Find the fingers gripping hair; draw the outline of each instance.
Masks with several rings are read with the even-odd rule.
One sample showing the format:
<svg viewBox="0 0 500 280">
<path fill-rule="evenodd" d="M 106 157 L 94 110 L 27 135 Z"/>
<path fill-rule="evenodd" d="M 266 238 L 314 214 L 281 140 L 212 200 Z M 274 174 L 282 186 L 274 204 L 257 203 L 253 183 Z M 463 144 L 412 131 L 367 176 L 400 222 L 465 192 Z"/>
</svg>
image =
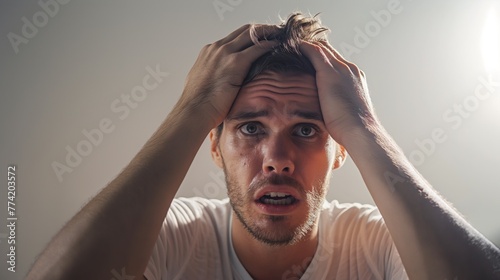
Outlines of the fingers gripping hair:
<svg viewBox="0 0 500 280">
<path fill-rule="evenodd" d="M 253 24 L 250 28 L 250 36 L 254 44 L 259 44 L 260 41 L 267 40 L 277 40 L 278 44 L 271 52 L 267 53 L 255 61 L 252 65 L 243 83 L 243 85 L 253 80 L 256 76 L 265 71 L 269 71 L 281 73 L 302 73 L 314 75 L 315 71 L 314 68 L 307 58 L 300 52 L 299 46 L 301 41 L 314 42 L 327 41 L 326 32 L 330 30 L 322 25 L 317 15 L 313 16 L 306 16 L 299 12 L 295 12 L 279 25 L 279 30 L 262 36 L 258 36 L 256 30 L 257 26 Z"/>
<path fill-rule="evenodd" d="M 253 44 L 259 45 L 261 41 L 270 40 L 276 40 L 279 44 L 269 52 L 257 59 L 251 66 L 246 77 L 241 86 L 247 84 L 260 74 L 266 71 L 295 74 L 297 73 L 315 75 L 315 70 L 312 64 L 300 51 L 300 42 L 304 41 L 312 43 L 317 42 L 327 42 L 327 34 L 328 28 L 322 25 L 317 13 L 315 16 L 306 16 L 300 12 L 296 12 L 289 15 L 287 19 L 278 25 L 278 32 L 274 29 L 264 30 L 259 30 L 260 26 L 256 24 L 252 24 L 249 29 L 250 37 Z M 223 122 L 217 127 L 216 134 L 218 140 L 220 136 L 223 128 Z"/>
</svg>

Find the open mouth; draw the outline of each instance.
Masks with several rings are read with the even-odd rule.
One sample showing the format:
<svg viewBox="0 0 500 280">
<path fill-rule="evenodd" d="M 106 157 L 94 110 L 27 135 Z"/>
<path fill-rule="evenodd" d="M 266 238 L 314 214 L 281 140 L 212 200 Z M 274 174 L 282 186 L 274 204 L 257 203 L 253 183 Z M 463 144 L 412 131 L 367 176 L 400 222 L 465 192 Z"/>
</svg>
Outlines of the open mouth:
<svg viewBox="0 0 500 280">
<path fill-rule="evenodd" d="M 296 198 L 289 194 L 278 192 L 269 192 L 259 198 L 258 201 L 261 203 L 269 205 L 291 205 L 297 202 Z"/>
</svg>

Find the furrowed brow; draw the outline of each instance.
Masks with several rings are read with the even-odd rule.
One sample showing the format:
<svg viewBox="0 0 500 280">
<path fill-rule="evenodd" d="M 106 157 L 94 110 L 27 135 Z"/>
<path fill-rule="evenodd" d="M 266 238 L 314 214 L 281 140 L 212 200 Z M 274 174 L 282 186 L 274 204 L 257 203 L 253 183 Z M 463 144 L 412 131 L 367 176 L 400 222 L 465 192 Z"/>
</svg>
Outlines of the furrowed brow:
<svg viewBox="0 0 500 280">
<path fill-rule="evenodd" d="M 301 118 L 314 120 L 321 121 L 322 123 L 323 119 L 322 114 L 318 112 L 311 111 L 307 111 L 297 110 L 291 113 L 292 116 L 297 116 Z"/>
<path fill-rule="evenodd" d="M 266 110 L 263 110 L 259 111 L 245 111 L 239 112 L 236 114 L 232 116 L 227 118 L 228 121 L 238 121 L 252 119 L 269 115 L 269 112 Z"/>
</svg>

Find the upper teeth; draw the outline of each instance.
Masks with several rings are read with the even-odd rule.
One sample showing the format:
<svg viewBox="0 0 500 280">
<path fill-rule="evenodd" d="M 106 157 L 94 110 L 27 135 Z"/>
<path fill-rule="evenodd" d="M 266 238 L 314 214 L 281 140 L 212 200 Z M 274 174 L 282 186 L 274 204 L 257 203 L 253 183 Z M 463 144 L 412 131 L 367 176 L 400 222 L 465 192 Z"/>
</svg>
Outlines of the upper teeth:
<svg viewBox="0 0 500 280">
<path fill-rule="evenodd" d="M 266 194 L 271 197 L 285 197 L 289 195 L 285 193 L 275 192 L 271 192 Z"/>
</svg>

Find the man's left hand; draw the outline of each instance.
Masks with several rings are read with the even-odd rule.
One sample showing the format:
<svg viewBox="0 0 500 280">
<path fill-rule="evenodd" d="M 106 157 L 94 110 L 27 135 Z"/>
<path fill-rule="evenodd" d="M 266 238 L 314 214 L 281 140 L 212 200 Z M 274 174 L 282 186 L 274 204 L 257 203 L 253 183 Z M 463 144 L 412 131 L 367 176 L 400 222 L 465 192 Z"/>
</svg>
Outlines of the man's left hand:
<svg viewBox="0 0 500 280">
<path fill-rule="evenodd" d="M 355 64 L 350 62 L 345 59 L 326 41 L 314 43 L 303 42 L 300 46 L 301 51 L 312 63 L 316 71 L 316 81 L 321 109 L 325 124 L 330 134 L 339 144 L 343 145 L 349 136 L 354 136 L 361 129 L 365 129 L 366 127 L 377 123 L 374 111 L 372 106 L 364 73 Z"/>
</svg>

